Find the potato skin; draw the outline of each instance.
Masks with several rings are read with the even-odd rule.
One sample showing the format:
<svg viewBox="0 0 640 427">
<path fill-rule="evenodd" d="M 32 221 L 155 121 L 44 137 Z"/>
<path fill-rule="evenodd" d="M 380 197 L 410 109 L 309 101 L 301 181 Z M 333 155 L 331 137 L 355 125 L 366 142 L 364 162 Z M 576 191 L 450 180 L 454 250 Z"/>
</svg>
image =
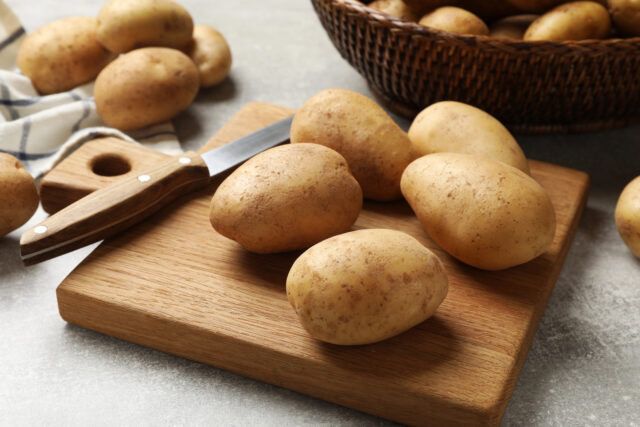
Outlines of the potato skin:
<svg viewBox="0 0 640 427">
<path fill-rule="evenodd" d="M 39 196 L 33 178 L 16 158 L 6 153 L 0 153 L 0 237 L 1 237 L 18 228 L 27 222 L 32 216 L 38 207 L 39 201 Z"/>
<path fill-rule="evenodd" d="M 179 49 L 188 45 L 192 38 L 193 28 L 193 21 L 190 15 L 182 6 L 171 0 L 110 0 L 102 6 L 98 14 L 97 38 L 110 52 L 123 53 L 135 49 L 148 46 L 169 47 Z"/>
<path fill-rule="evenodd" d="M 408 134 L 414 149 L 420 156 L 440 152 L 457 152 L 477 155 L 503 162 L 519 169 L 528 174 L 529 170 L 528 163 L 522 150 L 512 135 L 499 121 L 489 114 L 471 105 L 453 101 L 443 101 L 431 105 L 419 113 L 411 124 Z"/>
<path fill-rule="evenodd" d="M 121 56 L 106 67 L 97 77 L 94 89 L 94 95 L 98 114 L 107 125 L 123 130 L 132 130 L 169 120 L 188 107 L 195 97 L 199 88 L 198 70 L 190 58 L 178 50 L 167 48 L 145 48 L 132 51 Z"/>
<path fill-rule="evenodd" d="M 489 35 L 489 29 L 482 19 L 467 10 L 451 6 L 446 6 L 437 9 L 422 17 L 419 22 L 420 25 L 440 30 L 458 34 L 473 35 Z"/>
<path fill-rule="evenodd" d="M 329 89 L 316 94 L 305 102 L 295 115 L 291 128 L 291 143 L 310 142 L 324 145 L 337 151 L 347 160 L 350 170 L 361 186 L 365 198 L 382 201 L 398 199 L 401 195 L 399 183 L 403 170 L 415 157 L 407 135 L 386 113 L 379 105 L 367 97 L 352 91 L 341 89 Z"/>
<path fill-rule="evenodd" d="M 362 192 L 355 178 L 350 174 L 346 160 L 338 153 L 326 147 L 316 144 L 303 143 L 293 145 L 289 144 L 270 149 L 250 159 L 232 173 L 218 188 L 210 203 L 210 220 L 213 228 L 221 234 L 236 241 L 249 251 L 259 253 L 276 253 L 306 248 L 326 238 L 349 230 L 357 218 L 362 207 Z"/>
<path fill-rule="evenodd" d="M 615 27 L 627 36 L 640 36 L 640 1 L 636 0 L 608 0 L 608 5 Z"/>
<path fill-rule="evenodd" d="M 518 40 L 522 40 L 527 29 L 539 16 L 535 14 L 524 14 L 520 15 L 509 16 L 494 22 L 490 26 L 490 35 L 493 37 L 505 38 Z"/>
<path fill-rule="evenodd" d="M 316 339 L 339 345 L 355 345 L 372 343 L 386 339 L 405 331 L 429 318 L 444 299 L 448 290 L 448 280 L 444 268 L 436 256 L 411 236 L 395 230 L 365 229 L 342 234 L 323 241 L 304 252 L 294 263 L 288 275 L 286 283 L 287 296 L 304 328 Z"/>
<path fill-rule="evenodd" d="M 624 242 L 631 251 L 636 257 L 640 258 L 640 176 L 633 180 L 625 187 L 618 200 L 615 212 L 615 220 L 618 231 Z"/>
<path fill-rule="evenodd" d="M 199 25 L 194 28 L 193 35 L 193 39 L 188 49 L 188 56 L 191 58 L 198 68 L 201 87 L 209 87 L 217 85 L 225 79 L 229 73 L 232 63 L 232 58 L 231 51 L 227 42 L 221 33 L 214 28 L 202 25 Z"/>
<path fill-rule="evenodd" d="M 112 54 L 101 45 L 96 38 L 96 30 L 97 22 L 95 18 L 84 16 L 74 16 L 52 22 L 42 27 L 26 37 L 18 49 L 17 65 L 24 74 L 30 78 L 37 91 L 43 94 L 50 94 L 69 90 L 79 85 L 93 80 L 112 58 Z"/>
<path fill-rule="evenodd" d="M 409 6 L 402 0 L 376 0 L 368 5 L 368 7 L 378 10 L 388 15 L 409 21 L 417 21 L 421 15 L 415 10 Z"/>
<path fill-rule="evenodd" d="M 607 9 L 599 3 L 591 1 L 578 1 L 563 4 L 546 13 L 534 21 L 527 30 L 523 38 L 526 41 L 544 40 L 555 41 L 576 41 L 590 39 L 602 39 L 609 36 L 611 29 L 611 20 Z"/>
<path fill-rule="evenodd" d="M 551 244 L 555 233 L 555 212 L 548 194 L 534 179 L 517 169 L 500 162 L 472 155 L 456 153 L 436 153 L 417 159 L 405 171 L 402 178 L 402 191 L 423 226 L 434 241 L 450 254 L 464 263 L 486 270 L 501 270 L 530 261 L 546 251 Z"/>
</svg>

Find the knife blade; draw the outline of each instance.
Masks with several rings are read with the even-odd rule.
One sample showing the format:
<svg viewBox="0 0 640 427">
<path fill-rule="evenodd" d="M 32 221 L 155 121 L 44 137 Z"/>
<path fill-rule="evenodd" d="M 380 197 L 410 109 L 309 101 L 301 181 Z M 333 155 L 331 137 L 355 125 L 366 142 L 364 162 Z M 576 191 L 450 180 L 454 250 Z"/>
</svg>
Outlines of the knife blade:
<svg viewBox="0 0 640 427">
<path fill-rule="evenodd" d="M 204 187 L 217 175 L 228 170 L 259 153 L 289 140 L 290 127 L 293 115 L 260 130 L 200 155 L 194 152 L 187 152 L 172 158 L 136 176 L 123 178 L 104 188 L 93 192 L 49 217 L 39 224 L 27 230 L 22 234 L 20 243 L 21 257 L 24 265 L 31 265 L 63 254 L 108 237 L 131 226 L 147 217 L 180 196 Z"/>
</svg>

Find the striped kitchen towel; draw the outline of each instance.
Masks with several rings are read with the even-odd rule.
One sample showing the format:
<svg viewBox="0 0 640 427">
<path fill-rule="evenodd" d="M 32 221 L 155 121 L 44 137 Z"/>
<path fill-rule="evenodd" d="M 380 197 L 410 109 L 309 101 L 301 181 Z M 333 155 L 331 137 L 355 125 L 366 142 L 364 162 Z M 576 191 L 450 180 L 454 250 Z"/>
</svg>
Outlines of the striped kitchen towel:
<svg viewBox="0 0 640 427">
<path fill-rule="evenodd" d="M 25 36 L 25 31 L 14 12 L 4 1 L 0 0 L 0 151 L 9 153 L 18 158 L 32 175 L 38 177 L 47 172 L 64 157 L 86 141 L 103 136 L 112 136 L 131 141 L 138 141 L 149 147 L 170 154 L 177 154 L 182 151 L 171 122 L 152 126 L 133 132 L 125 133 L 106 126 L 97 115 L 93 94 L 93 82 L 83 85 L 66 92 L 43 96 L 39 95 L 27 77 L 20 73 L 16 64 L 18 48 Z"/>
</svg>

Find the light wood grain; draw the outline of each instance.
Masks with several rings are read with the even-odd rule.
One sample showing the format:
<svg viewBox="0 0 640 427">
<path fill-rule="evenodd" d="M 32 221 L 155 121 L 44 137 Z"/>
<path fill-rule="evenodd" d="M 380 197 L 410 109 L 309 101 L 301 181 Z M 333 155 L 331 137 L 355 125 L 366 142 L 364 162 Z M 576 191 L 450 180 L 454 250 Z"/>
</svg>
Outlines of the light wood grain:
<svg viewBox="0 0 640 427">
<path fill-rule="evenodd" d="M 325 344 L 308 337 L 287 301 L 284 285 L 287 272 L 299 253 L 254 256 L 212 230 L 208 218 L 209 201 L 216 184 L 203 191 L 181 199 L 117 237 L 106 241 L 57 288 L 60 314 L 69 322 L 146 346 L 208 364 L 386 418 L 413 425 L 499 425 L 538 324 L 563 263 L 586 199 L 588 178 L 584 173 L 548 164 L 531 161 L 532 175 L 549 191 L 556 210 L 558 227 L 551 250 L 528 264 L 500 272 L 487 272 L 463 265 L 446 254 L 430 240 L 406 203 L 367 203 L 353 229 L 380 227 L 399 229 L 417 238 L 441 258 L 449 275 L 451 290 L 434 317 L 401 335 L 377 344 L 349 347 Z M 259 104 L 248 104 L 207 144 L 217 144 L 239 137 L 284 117 L 292 110 Z"/>
</svg>

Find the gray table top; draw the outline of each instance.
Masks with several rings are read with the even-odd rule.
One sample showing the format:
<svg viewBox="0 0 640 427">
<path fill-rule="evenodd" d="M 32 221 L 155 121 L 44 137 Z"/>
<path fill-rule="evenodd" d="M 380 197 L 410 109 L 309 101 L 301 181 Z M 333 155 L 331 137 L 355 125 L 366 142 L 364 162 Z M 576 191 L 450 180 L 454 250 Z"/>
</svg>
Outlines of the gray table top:
<svg viewBox="0 0 640 427">
<path fill-rule="evenodd" d="M 90 251 L 84 249 L 30 268 L 22 267 L 18 254 L 19 230 L 0 240 L 0 425 L 62 424 L 67 425 L 205 425 L 388 425 L 388 421 L 253 380 L 66 324 L 58 315 L 54 288 Z M 592 179 L 591 193 L 577 235 L 543 317 L 503 421 L 503 425 L 567 426 L 636 425 L 640 424 L 640 260 L 633 257 L 617 235 L 613 215 L 617 198 L 625 184 L 640 173 L 640 125 L 612 131 L 581 135 L 526 137 L 518 139 L 528 157 L 587 171 Z M 336 52 L 316 18 L 309 1 L 291 0 L 212 2 L 205 0 L 182 0 L 197 22 L 217 27 L 229 41 L 235 61 L 230 78 L 219 87 L 201 92 L 193 105 L 174 121 L 185 149 L 195 149 L 248 101 L 263 101 L 296 108 L 319 90 L 339 86 L 371 95 L 363 79 Z M 95 15 L 103 1 L 8 0 L 29 32 L 52 20 L 71 15 Z M 45 216 L 40 210 L 29 224 L 34 224 Z"/>
</svg>

